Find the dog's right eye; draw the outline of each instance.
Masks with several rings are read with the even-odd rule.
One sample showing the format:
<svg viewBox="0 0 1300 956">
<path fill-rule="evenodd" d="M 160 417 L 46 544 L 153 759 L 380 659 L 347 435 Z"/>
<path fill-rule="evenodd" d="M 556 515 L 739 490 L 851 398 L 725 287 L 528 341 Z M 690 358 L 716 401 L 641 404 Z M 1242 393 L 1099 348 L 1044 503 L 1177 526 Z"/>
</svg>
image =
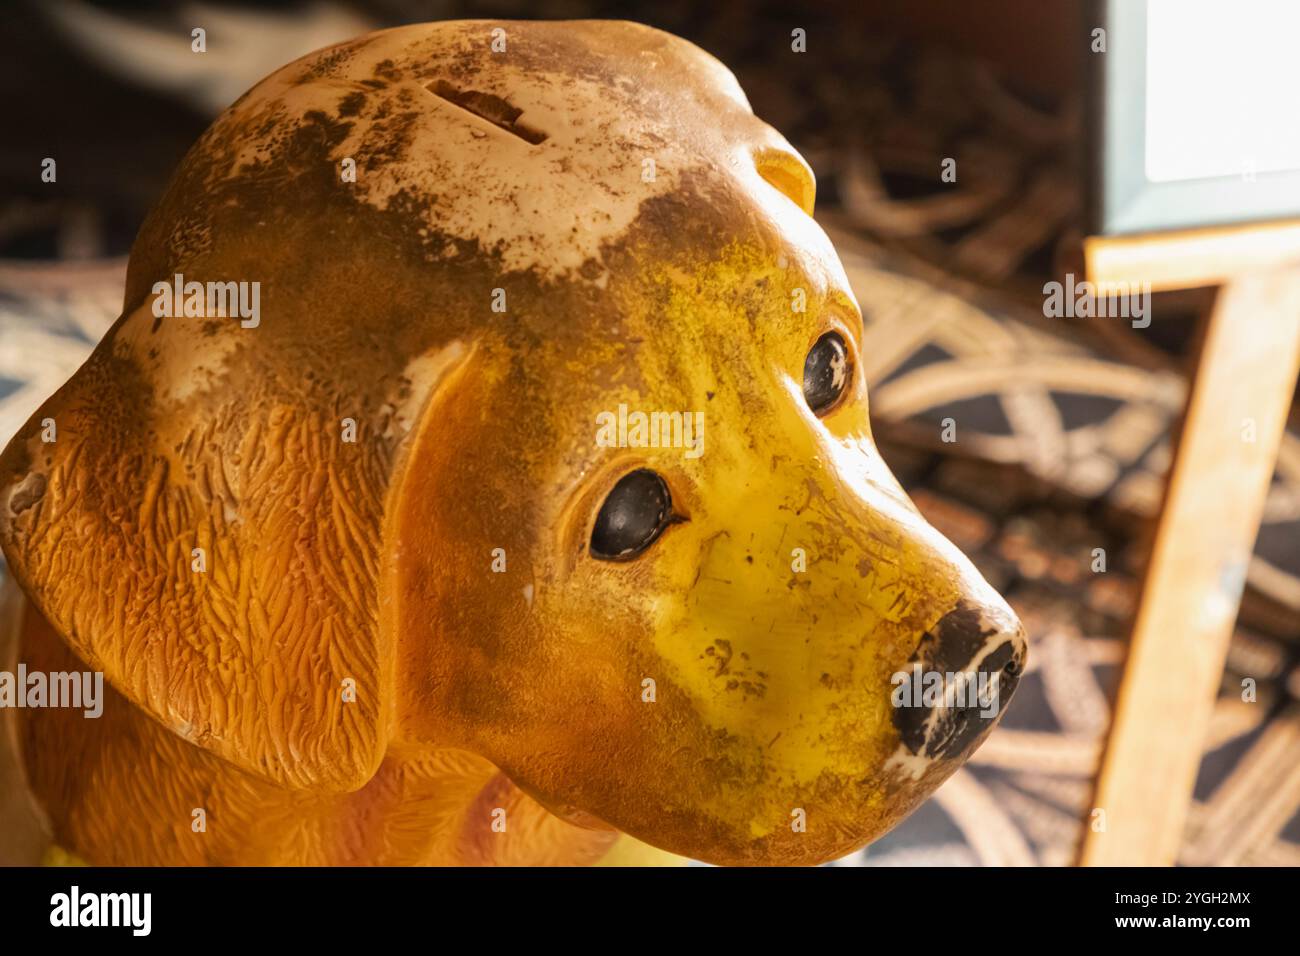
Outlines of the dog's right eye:
<svg viewBox="0 0 1300 956">
<path fill-rule="evenodd" d="M 803 389 L 806 401 L 812 411 L 820 416 L 831 410 L 839 401 L 850 381 L 850 365 L 847 344 L 838 332 L 828 332 L 820 337 L 809 351 L 805 361 Z"/>
<path fill-rule="evenodd" d="M 596 519 L 591 538 L 591 552 L 594 557 L 604 560 L 628 560 L 637 556 L 658 538 L 672 518 L 671 496 L 666 484 L 658 474 L 648 469 L 638 469 L 622 477 L 607 496 Z"/>
</svg>

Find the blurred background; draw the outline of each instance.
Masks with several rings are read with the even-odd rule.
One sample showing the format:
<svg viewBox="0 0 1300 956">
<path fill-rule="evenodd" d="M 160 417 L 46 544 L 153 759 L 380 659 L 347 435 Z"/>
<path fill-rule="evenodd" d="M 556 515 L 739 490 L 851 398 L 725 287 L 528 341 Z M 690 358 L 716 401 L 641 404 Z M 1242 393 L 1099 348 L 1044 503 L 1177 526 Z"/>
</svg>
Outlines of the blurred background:
<svg viewBox="0 0 1300 956">
<path fill-rule="evenodd" d="M 868 322 L 863 345 L 876 432 L 883 454 L 928 519 L 965 551 L 1021 614 L 1031 636 L 1030 668 L 1002 725 L 965 768 L 894 832 L 841 865 L 1061 865 L 1073 862 L 1083 830 L 1152 525 L 1160 501 L 1199 320 L 1213 299 L 1207 290 L 1157 295 L 1149 328 L 1136 330 L 1123 320 L 1045 318 L 1042 285 L 1082 269 L 1085 143 L 1082 100 L 1089 25 L 1079 2 L 1042 0 L 823 2 L 802 11 L 776 2 L 430 2 L 154 3 L 23 0 L 7 5 L 0 33 L 0 87 L 8 92 L 0 164 L 0 442 L 72 373 L 119 314 L 127 254 L 136 230 L 187 149 L 219 111 L 271 70 L 309 51 L 386 25 L 451 18 L 626 18 L 667 29 L 703 46 L 735 71 L 758 115 L 782 131 L 813 165 L 818 178 L 818 217 L 840 252 Z M 1186 865 L 1300 865 L 1300 430 L 1293 414 L 1266 508 L 1179 858 Z M 936 172 L 945 157 L 957 159 L 958 182 L 943 183 Z M 940 421 L 959 421 L 959 441 L 941 442 Z M 40 181 L 43 158 L 57 158 L 57 182 Z M 806 30 L 807 53 L 791 53 L 791 30 Z M 191 52 L 193 28 L 206 30 L 207 53 Z M 1246 676 L 1258 682 L 1255 702 L 1241 699 Z M 1106 551 L 1105 573 L 1092 570 L 1097 548 Z"/>
</svg>

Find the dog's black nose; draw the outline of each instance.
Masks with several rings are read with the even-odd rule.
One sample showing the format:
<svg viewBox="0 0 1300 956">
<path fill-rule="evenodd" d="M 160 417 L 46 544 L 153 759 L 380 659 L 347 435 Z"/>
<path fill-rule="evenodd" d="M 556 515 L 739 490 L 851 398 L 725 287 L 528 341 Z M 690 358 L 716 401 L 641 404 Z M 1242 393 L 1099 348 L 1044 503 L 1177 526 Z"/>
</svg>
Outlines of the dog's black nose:
<svg viewBox="0 0 1300 956">
<path fill-rule="evenodd" d="M 939 760 L 959 759 L 967 754 L 994 725 L 1009 701 L 1023 672 L 1027 649 L 1023 630 L 1013 617 L 1001 611 L 963 602 L 939 620 L 921 639 L 905 670 L 894 676 L 893 721 L 903 743 L 912 755 Z"/>
</svg>

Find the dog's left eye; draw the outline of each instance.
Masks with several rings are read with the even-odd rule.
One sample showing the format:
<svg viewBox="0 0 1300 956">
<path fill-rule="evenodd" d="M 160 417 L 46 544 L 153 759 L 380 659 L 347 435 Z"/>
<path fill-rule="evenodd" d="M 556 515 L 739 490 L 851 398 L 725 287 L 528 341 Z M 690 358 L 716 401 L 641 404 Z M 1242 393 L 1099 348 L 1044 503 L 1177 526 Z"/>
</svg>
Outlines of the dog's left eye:
<svg viewBox="0 0 1300 956">
<path fill-rule="evenodd" d="M 658 474 L 648 469 L 638 469 L 622 477 L 608 495 L 596 519 L 591 538 L 591 554 L 602 560 L 626 560 L 636 557 L 657 539 L 672 518 L 671 497 L 666 484 Z"/>
<path fill-rule="evenodd" d="M 836 332 L 828 332 L 820 337 L 809 351 L 805 361 L 803 389 L 806 401 L 812 411 L 819 416 L 826 413 L 838 402 L 846 389 L 850 379 L 850 366 L 848 348 L 841 335 Z"/>
</svg>

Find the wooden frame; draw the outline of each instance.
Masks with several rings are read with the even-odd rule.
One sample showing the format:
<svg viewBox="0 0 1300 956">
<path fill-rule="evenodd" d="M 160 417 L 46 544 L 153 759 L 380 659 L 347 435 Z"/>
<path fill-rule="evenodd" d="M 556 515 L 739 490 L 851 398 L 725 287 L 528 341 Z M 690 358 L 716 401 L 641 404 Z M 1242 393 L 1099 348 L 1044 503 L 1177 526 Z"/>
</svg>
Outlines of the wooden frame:
<svg viewBox="0 0 1300 956">
<path fill-rule="evenodd" d="M 1085 242 L 1090 280 L 1102 287 L 1150 280 L 1153 288 L 1168 289 L 1223 283 L 1206 329 L 1191 386 L 1113 716 L 1080 855 L 1082 865 L 1169 865 L 1175 862 L 1251 554 L 1300 368 L 1300 264 L 1300 222 L 1123 239 L 1097 238 Z"/>
<path fill-rule="evenodd" d="M 1093 237 L 1084 240 L 1086 271 L 1101 293 L 1113 286 L 1132 288 L 1148 281 L 1152 291 L 1169 291 L 1228 283 L 1236 276 L 1272 269 L 1282 269 L 1292 263 L 1300 264 L 1300 219 L 1283 222 L 1174 232 L 1132 237 Z"/>
</svg>

